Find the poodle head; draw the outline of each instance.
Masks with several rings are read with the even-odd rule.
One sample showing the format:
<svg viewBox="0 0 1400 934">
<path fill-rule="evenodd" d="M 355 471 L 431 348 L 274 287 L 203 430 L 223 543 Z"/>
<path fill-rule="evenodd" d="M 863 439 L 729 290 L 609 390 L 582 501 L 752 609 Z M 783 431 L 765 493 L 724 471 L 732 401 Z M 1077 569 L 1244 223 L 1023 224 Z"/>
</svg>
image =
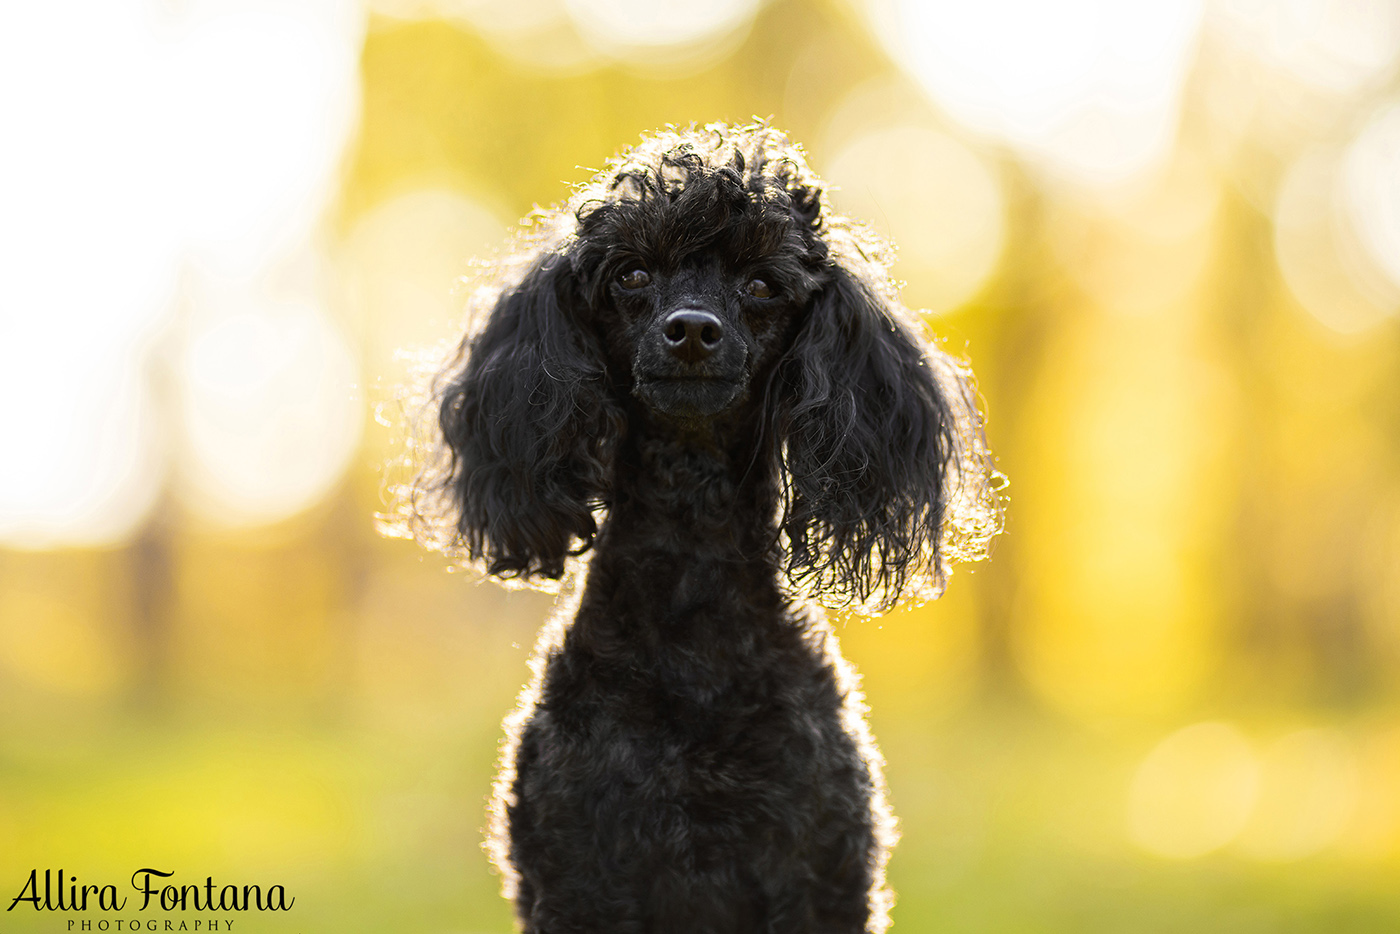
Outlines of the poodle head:
<svg viewBox="0 0 1400 934">
<path fill-rule="evenodd" d="M 402 503 L 407 524 L 421 539 L 508 578 L 558 579 L 571 556 L 588 551 L 610 500 L 615 458 L 633 417 L 688 430 L 721 424 L 747 426 L 776 469 L 781 493 L 774 520 L 775 545 L 793 587 L 834 603 L 886 607 L 908 592 L 934 596 L 945 581 L 949 558 L 980 557 L 1000 525 L 996 472 L 985 444 L 968 370 L 921 338 L 918 321 L 903 308 L 888 274 L 889 249 L 868 230 L 835 213 L 801 149 L 767 125 L 715 125 L 656 134 L 616 159 L 565 205 L 541 216 L 501 286 L 481 299 L 482 323 L 471 331 L 435 385 L 440 445 Z"/>
<path fill-rule="evenodd" d="M 571 270 L 580 287 L 584 317 L 599 332 L 607 359 L 627 391 L 663 420 L 697 423 L 751 404 L 755 378 L 767 373 L 792 340 L 793 330 L 804 308 L 826 277 L 827 246 L 820 233 L 823 205 L 821 184 L 807 168 L 801 152 L 768 127 L 731 128 L 714 126 L 696 132 L 658 134 L 628 153 L 572 200 L 576 228 L 571 251 Z"/>
</svg>

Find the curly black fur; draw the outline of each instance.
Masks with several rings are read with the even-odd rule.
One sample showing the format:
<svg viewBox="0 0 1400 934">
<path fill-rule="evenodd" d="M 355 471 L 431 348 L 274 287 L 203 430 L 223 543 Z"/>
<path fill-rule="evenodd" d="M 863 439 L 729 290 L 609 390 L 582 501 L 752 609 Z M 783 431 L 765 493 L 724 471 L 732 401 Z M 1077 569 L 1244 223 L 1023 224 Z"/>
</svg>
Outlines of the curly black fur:
<svg viewBox="0 0 1400 934">
<path fill-rule="evenodd" d="M 512 283 L 489 298 L 486 324 L 465 341 L 437 388 L 444 456 L 409 492 L 408 520 L 423 535 L 506 578 L 559 579 L 577 556 L 592 551 L 573 621 L 561 616 L 540 638 L 533 679 L 509 721 L 496 794 L 493 852 L 525 932 L 879 932 L 888 924 L 884 864 L 895 835 L 858 687 L 819 611 L 800 597 L 883 609 L 908 593 L 932 596 L 944 585 L 950 557 L 978 557 L 1000 526 L 992 470 L 966 370 L 923 340 L 887 278 L 887 252 L 874 235 L 832 212 L 800 149 L 768 126 L 712 126 L 658 134 L 621 157 L 558 211 L 544 216 Z"/>
</svg>

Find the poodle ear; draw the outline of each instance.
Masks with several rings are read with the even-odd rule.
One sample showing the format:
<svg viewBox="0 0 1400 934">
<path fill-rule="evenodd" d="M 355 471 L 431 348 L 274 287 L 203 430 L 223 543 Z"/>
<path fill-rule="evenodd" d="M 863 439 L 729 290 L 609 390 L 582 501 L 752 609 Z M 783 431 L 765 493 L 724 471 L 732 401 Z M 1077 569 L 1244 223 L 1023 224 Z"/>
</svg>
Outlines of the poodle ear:
<svg viewBox="0 0 1400 934">
<path fill-rule="evenodd" d="M 923 598 L 935 597 L 945 585 L 949 559 L 981 557 L 1000 524 L 995 471 L 985 443 L 969 371 L 920 338 L 895 299 L 882 295 L 868 280 L 837 264 L 826 287 L 816 294 L 784 365 L 782 383 L 787 389 L 784 424 L 785 507 L 780 522 L 788 544 L 788 573 L 794 582 L 835 603 L 888 609 L 908 590 Z"/>
<path fill-rule="evenodd" d="M 444 372 L 438 423 L 450 455 L 437 484 L 447 512 L 456 514 L 455 546 L 475 560 L 485 559 L 488 572 L 506 578 L 561 577 L 567 557 L 587 551 L 597 530 L 593 511 L 604 505 L 612 451 L 622 420 L 604 394 L 604 360 L 595 340 L 581 328 L 577 285 L 567 257 L 551 251 L 535 262 L 519 283 L 500 294 L 482 330 L 463 344 L 457 364 Z"/>
</svg>

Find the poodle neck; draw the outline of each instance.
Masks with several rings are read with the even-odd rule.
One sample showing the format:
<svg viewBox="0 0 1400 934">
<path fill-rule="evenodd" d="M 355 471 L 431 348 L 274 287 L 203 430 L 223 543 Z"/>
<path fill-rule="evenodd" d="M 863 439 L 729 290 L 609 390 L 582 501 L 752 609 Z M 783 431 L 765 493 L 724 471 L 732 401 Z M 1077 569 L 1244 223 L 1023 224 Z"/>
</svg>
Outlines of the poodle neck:
<svg viewBox="0 0 1400 934">
<path fill-rule="evenodd" d="M 713 553 L 751 561 L 770 552 L 775 535 L 774 516 L 778 494 L 772 457 L 764 449 L 760 427 L 751 419 L 680 426 L 641 422 L 625 442 L 616 465 L 607 539 L 601 546 L 646 540 L 661 551 L 693 556 Z"/>
<path fill-rule="evenodd" d="M 786 598 L 780 585 L 774 520 L 777 492 L 772 463 L 757 443 L 723 445 L 724 433 L 688 434 L 663 431 L 633 431 L 619 452 L 610 515 L 597 540 L 575 633 L 575 642 L 613 646 L 608 650 L 629 657 L 640 651 L 652 662 L 674 649 L 704 659 L 736 640 L 754 639 L 782 625 Z M 728 436 L 755 439 L 757 426 L 746 425 Z"/>
</svg>

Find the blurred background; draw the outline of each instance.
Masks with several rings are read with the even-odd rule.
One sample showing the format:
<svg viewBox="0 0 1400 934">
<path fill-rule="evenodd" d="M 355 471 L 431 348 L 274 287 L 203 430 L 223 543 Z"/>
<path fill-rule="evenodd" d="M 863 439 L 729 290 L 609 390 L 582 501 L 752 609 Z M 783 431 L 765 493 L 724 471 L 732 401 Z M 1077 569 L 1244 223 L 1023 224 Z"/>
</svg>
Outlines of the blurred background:
<svg viewBox="0 0 1400 934">
<path fill-rule="evenodd" d="M 297 903 L 287 916 L 244 916 L 249 931 L 508 932 L 512 921 L 479 845 L 497 740 L 550 597 L 504 590 L 374 529 L 414 351 L 458 335 L 466 284 L 531 205 L 556 203 L 616 151 L 659 125 L 769 117 L 803 143 L 843 209 L 895 239 L 906 300 L 979 374 L 992 446 L 1011 481 L 1007 529 L 988 564 L 962 568 L 939 603 L 875 620 L 841 620 L 844 650 L 862 671 L 904 836 L 891 864 L 897 932 L 1381 932 L 1400 928 L 1400 2 L 1379 0 L 419 0 L 19 0 L 0 16 L 0 709 L 0 894 L 13 899 L 34 867 L 125 887 L 134 868 L 174 870 L 176 882 L 284 884 Z M 49 931 L 77 915 L 44 915 L 21 905 L 0 920 L 4 931 Z"/>
</svg>

